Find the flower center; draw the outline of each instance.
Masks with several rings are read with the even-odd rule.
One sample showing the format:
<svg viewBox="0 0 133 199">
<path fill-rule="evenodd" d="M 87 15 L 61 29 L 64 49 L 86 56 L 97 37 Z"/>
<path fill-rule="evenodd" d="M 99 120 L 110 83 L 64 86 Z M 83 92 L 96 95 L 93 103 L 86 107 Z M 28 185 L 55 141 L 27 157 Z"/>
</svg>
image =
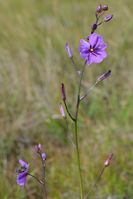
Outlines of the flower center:
<svg viewBox="0 0 133 199">
<path fill-rule="evenodd" d="M 90 51 L 91 52 L 95 51 L 94 50 L 91 46 Z"/>
</svg>

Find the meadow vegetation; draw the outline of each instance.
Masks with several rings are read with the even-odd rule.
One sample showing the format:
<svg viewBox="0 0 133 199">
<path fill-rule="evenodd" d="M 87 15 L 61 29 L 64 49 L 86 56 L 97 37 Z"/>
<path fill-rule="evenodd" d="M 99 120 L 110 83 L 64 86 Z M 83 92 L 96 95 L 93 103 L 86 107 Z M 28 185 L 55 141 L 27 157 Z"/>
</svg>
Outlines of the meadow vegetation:
<svg viewBox="0 0 133 199">
<path fill-rule="evenodd" d="M 18 165 L 18 159 L 21 158 L 30 163 L 32 173 L 36 174 L 39 170 L 39 161 L 34 152 L 34 145 L 38 143 L 42 143 L 44 151 L 47 155 L 47 183 L 49 199 L 77 199 L 79 194 L 76 160 L 72 145 L 69 141 L 72 135 L 72 123 L 70 122 L 67 130 L 65 120 L 60 116 L 59 107 L 61 100 L 60 88 L 61 82 L 64 82 L 70 106 L 73 111 L 72 102 L 75 99 L 77 80 L 75 71 L 71 63 L 66 54 L 65 47 L 66 40 L 69 42 L 78 64 L 84 62 L 80 59 L 78 47 L 80 39 L 87 36 L 90 32 L 90 27 L 94 20 L 94 10 L 101 2 L 97 0 L 93 1 L 85 0 L 9 0 L 1 0 L 0 3 L 0 158 L 0 199 L 41 199 L 41 192 L 35 182 L 29 177 L 28 184 L 23 190 L 16 185 L 16 169 Z M 92 68 L 87 66 L 83 83 L 83 90 L 87 89 L 89 85 L 93 84 L 98 76 L 111 68 L 112 76 L 107 81 L 103 82 L 95 88 L 92 94 L 82 104 L 80 110 L 79 127 L 80 149 L 81 153 L 82 169 L 86 192 L 90 190 L 93 183 L 107 156 L 110 152 L 114 152 L 114 158 L 111 166 L 107 169 L 99 183 L 92 198 L 105 199 L 110 196 L 116 196 L 120 199 L 128 198 L 133 199 L 133 124 L 133 80 L 132 76 L 133 72 L 133 22 L 132 17 L 133 5 L 132 0 L 107 1 L 110 9 L 110 13 L 114 13 L 114 18 L 109 24 L 105 24 L 103 28 L 98 28 L 98 33 L 104 36 L 104 39 L 108 45 L 108 58 L 104 60 L 102 64 L 98 65 L 94 64 Z"/>
</svg>

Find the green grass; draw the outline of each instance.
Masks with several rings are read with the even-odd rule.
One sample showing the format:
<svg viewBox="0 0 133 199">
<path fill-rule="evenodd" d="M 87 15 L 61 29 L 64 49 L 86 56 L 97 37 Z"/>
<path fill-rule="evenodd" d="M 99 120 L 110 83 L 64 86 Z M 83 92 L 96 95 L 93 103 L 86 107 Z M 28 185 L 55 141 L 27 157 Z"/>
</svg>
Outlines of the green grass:
<svg viewBox="0 0 133 199">
<path fill-rule="evenodd" d="M 24 158 L 36 167 L 31 166 L 33 172 L 39 172 L 39 161 L 36 159 L 33 148 L 35 143 L 41 142 L 47 155 L 47 179 L 49 199 L 69 198 L 73 199 L 78 198 L 79 187 L 77 168 L 76 161 L 72 145 L 66 141 L 66 134 L 72 135 L 72 125 L 70 121 L 68 133 L 66 129 L 65 122 L 60 116 L 58 108 L 61 101 L 60 90 L 60 83 L 63 81 L 66 86 L 67 94 L 70 104 L 71 109 L 73 110 L 72 103 L 75 99 L 76 89 L 77 82 L 73 67 L 70 61 L 67 57 L 64 47 L 66 40 L 70 42 L 74 55 L 81 64 L 82 62 L 79 57 L 78 47 L 80 38 L 85 37 L 90 31 L 90 27 L 94 20 L 94 10 L 101 1 L 77 0 L 52 0 L 48 1 L 42 0 L 7 0 L 5 1 L 0 1 L 0 131 L 1 135 L 0 144 L 0 153 L 1 157 L 0 164 L 0 198 L 4 199 L 41 198 L 39 189 L 34 182 L 30 178 L 26 189 L 22 190 L 16 185 L 16 176 L 15 172 L 19 158 Z M 110 13 L 114 13 L 114 19 L 109 23 L 99 28 L 98 32 L 103 35 L 108 45 L 108 58 L 100 65 L 95 65 L 86 69 L 83 85 L 84 90 L 95 81 L 96 77 L 104 71 L 110 69 L 112 70 L 112 77 L 97 87 L 89 98 L 81 105 L 80 112 L 80 144 L 82 164 L 86 193 L 89 189 L 109 152 L 114 151 L 115 157 L 111 166 L 107 169 L 98 186 L 95 195 L 103 198 L 112 195 L 118 195 L 120 199 L 127 193 L 131 199 L 133 196 L 133 177 L 132 166 L 133 154 L 132 150 L 133 142 L 132 130 L 133 110 L 133 80 L 132 80 L 133 68 L 132 51 L 133 53 L 132 36 L 133 28 L 132 13 L 133 7 L 132 0 L 113 0 L 109 1 Z"/>
</svg>

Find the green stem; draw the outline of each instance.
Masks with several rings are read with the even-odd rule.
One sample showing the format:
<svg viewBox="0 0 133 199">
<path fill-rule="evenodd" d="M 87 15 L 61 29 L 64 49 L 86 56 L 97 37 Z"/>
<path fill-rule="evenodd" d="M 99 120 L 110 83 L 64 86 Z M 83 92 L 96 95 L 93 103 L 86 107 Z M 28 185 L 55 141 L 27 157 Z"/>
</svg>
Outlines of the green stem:
<svg viewBox="0 0 133 199">
<path fill-rule="evenodd" d="M 88 96 L 88 95 L 91 91 L 92 90 L 93 90 L 98 83 L 99 82 L 95 82 L 87 91 L 84 95 L 80 97 L 80 101 L 81 101 Z"/>
<path fill-rule="evenodd" d="M 77 121 L 75 121 L 75 143 L 76 147 L 77 159 L 78 168 L 80 181 L 80 198 L 83 199 L 83 182 L 81 169 L 80 154 L 79 150 L 78 137 L 78 136 Z"/>
<path fill-rule="evenodd" d="M 42 185 L 43 184 L 45 184 L 35 176 L 29 173 L 27 174 L 36 180 L 36 181 Z"/>
<path fill-rule="evenodd" d="M 85 68 L 86 64 L 86 62 L 85 62 L 83 67 L 82 70 L 79 82 L 78 92 L 77 99 L 76 107 L 75 118 L 74 122 L 75 124 L 75 141 L 76 147 L 77 161 L 79 174 L 80 184 L 80 199 L 83 199 L 83 191 L 84 193 L 83 186 L 83 182 L 81 168 L 80 154 L 79 150 L 78 137 L 78 128 L 77 124 L 78 120 L 78 116 L 80 101 L 80 95 L 81 85 L 82 81 Z"/>
<path fill-rule="evenodd" d="M 106 167 L 104 166 L 97 177 L 94 183 L 91 191 L 86 195 L 84 199 L 88 199 L 88 197 L 91 192 L 95 192 L 95 187 L 96 189 L 97 184 L 100 180 L 104 172 Z"/>
<path fill-rule="evenodd" d="M 47 192 L 46 187 L 45 174 L 45 168 L 46 170 L 45 166 L 46 168 L 45 162 L 42 158 L 41 154 L 40 153 L 41 163 L 42 161 L 42 165 L 43 179 L 44 183 L 43 184 L 43 189 L 45 197 L 45 199 L 47 199 Z"/>
<path fill-rule="evenodd" d="M 68 114 L 72 121 L 75 121 L 75 119 L 71 114 L 69 110 L 65 100 L 63 100 L 66 110 Z"/>
<path fill-rule="evenodd" d="M 66 110 L 69 116 L 74 123 L 75 129 L 74 134 L 75 132 L 75 138 L 76 152 L 77 158 L 78 170 L 79 174 L 80 186 L 80 199 L 83 199 L 83 191 L 84 193 L 83 186 L 83 181 L 81 169 L 80 154 L 79 148 L 78 137 L 78 125 L 77 127 L 78 120 L 78 116 L 80 101 L 81 103 L 80 94 L 81 86 L 84 72 L 86 64 L 86 60 L 85 62 L 82 69 L 79 82 L 78 87 L 78 91 L 76 105 L 75 117 L 72 116 L 67 106 L 67 104 L 65 100 L 63 100 Z"/>
<path fill-rule="evenodd" d="M 104 166 L 101 171 L 97 178 L 96 179 L 94 184 L 93 187 L 97 187 L 96 186 L 98 182 L 101 178 L 103 174 L 106 167 Z"/>
</svg>

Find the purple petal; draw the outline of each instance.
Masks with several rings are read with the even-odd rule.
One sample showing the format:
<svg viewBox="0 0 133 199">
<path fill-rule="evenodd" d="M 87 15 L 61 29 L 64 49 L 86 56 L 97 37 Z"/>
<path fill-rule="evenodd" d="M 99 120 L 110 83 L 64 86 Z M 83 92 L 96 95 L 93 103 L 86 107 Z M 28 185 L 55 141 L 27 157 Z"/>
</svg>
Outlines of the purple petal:
<svg viewBox="0 0 133 199">
<path fill-rule="evenodd" d="M 80 53 L 80 55 L 84 60 L 88 60 L 89 54 L 91 53 Z"/>
<path fill-rule="evenodd" d="M 93 62 L 96 63 L 101 63 L 107 56 L 107 55 L 106 51 L 97 51 L 96 53 L 91 55 L 92 64 Z"/>
<path fill-rule="evenodd" d="M 104 42 L 103 37 L 102 36 L 98 36 L 96 46 L 95 44 L 95 49 L 104 50 L 107 48 L 107 44 L 105 43 Z"/>
<path fill-rule="evenodd" d="M 90 45 L 89 42 L 88 42 L 83 39 L 81 39 L 80 42 L 79 50 L 81 54 L 84 53 L 88 53 L 89 49 L 90 49 Z"/>
<path fill-rule="evenodd" d="M 21 159 L 20 158 L 19 162 L 21 165 L 23 167 L 27 169 L 29 168 L 29 164 L 28 164 Z"/>
<path fill-rule="evenodd" d="M 17 177 L 17 180 L 16 181 L 18 185 L 23 186 L 26 184 L 26 178 L 28 174 L 26 170 L 25 172 L 19 173 Z"/>
<path fill-rule="evenodd" d="M 90 35 L 89 38 L 89 42 L 92 48 L 97 44 L 98 36 L 98 34 L 96 33 L 94 33 Z"/>
</svg>

